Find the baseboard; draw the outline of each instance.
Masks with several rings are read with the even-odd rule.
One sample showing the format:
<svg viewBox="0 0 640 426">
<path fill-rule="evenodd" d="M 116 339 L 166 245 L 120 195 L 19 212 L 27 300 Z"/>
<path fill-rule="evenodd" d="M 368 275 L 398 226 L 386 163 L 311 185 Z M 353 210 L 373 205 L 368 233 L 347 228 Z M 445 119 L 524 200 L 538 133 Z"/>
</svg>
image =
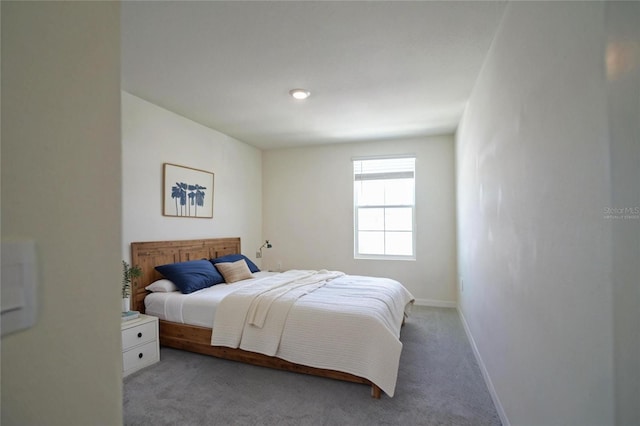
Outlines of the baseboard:
<svg viewBox="0 0 640 426">
<path fill-rule="evenodd" d="M 446 308 L 457 308 L 457 302 L 451 301 L 446 301 L 430 299 L 415 299 L 414 304 L 417 306 L 443 307 Z"/>
<path fill-rule="evenodd" d="M 504 426 L 509 426 L 511 425 L 507 417 L 503 407 L 497 394 L 494 387 L 488 372 L 477 347 L 462 311 L 458 308 L 458 312 L 466 334 L 471 345 L 473 352 L 481 371 L 483 377 L 488 389 L 497 411 L 503 425 Z"/>
</svg>

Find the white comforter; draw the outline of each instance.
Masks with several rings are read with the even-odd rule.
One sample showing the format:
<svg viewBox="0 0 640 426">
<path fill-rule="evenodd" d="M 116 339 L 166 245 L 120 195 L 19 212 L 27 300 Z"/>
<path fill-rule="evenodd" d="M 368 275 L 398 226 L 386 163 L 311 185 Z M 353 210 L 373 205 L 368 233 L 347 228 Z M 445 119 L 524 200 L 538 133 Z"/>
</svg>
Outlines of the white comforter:
<svg viewBox="0 0 640 426">
<path fill-rule="evenodd" d="M 407 306 L 414 298 L 399 282 L 389 279 L 358 276 L 348 276 L 336 271 L 305 271 L 293 270 L 258 280 L 250 286 L 240 287 L 221 301 L 216 311 L 213 327 L 212 345 L 238 348 L 277 357 L 302 365 L 345 372 L 369 379 L 391 397 L 394 393 L 402 344 L 399 339 L 400 329 Z"/>
</svg>

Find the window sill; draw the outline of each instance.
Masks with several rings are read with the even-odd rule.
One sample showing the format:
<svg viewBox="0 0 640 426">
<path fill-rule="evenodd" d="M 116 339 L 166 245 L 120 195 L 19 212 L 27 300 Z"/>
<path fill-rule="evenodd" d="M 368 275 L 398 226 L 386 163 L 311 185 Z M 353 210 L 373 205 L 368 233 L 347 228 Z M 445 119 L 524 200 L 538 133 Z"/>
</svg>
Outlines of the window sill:
<svg viewBox="0 0 640 426">
<path fill-rule="evenodd" d="M 382 255 L 356 255 L 353 260 L 381 260 L 404 261 L 414 261 L 416 260 L 415 256 L 402 256 Z"/>
</svg>

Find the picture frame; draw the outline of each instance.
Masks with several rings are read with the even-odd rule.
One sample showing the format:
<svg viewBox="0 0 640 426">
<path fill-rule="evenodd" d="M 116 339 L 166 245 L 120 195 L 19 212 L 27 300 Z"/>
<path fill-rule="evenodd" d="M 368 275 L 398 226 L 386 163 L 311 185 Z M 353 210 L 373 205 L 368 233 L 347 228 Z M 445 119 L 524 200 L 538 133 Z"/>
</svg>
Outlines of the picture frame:
<svg viewBox="0 0 640 426">
<path fill-rule="evenodd" d="M 170 163 L 163 163 L 163 216 L 197 218 L 213 218 L 214 178 L 214 173 L 202 170 Z"/>
</svg>

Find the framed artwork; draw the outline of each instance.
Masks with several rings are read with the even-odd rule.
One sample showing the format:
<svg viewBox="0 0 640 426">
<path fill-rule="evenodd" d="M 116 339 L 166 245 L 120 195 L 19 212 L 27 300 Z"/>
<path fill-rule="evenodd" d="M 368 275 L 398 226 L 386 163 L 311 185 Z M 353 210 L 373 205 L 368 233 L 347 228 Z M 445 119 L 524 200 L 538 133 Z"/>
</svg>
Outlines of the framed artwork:
<svg viewBox="0 0 640 426">
<path fill-rule="evenodd" d="M 166 216 L 200 218 L 213 218 L 213 212 L 214 180 L 214 173 L 183 166 L 168 163 L 164 163 L 163 168 L 163 215 Z"/>
</svg>

